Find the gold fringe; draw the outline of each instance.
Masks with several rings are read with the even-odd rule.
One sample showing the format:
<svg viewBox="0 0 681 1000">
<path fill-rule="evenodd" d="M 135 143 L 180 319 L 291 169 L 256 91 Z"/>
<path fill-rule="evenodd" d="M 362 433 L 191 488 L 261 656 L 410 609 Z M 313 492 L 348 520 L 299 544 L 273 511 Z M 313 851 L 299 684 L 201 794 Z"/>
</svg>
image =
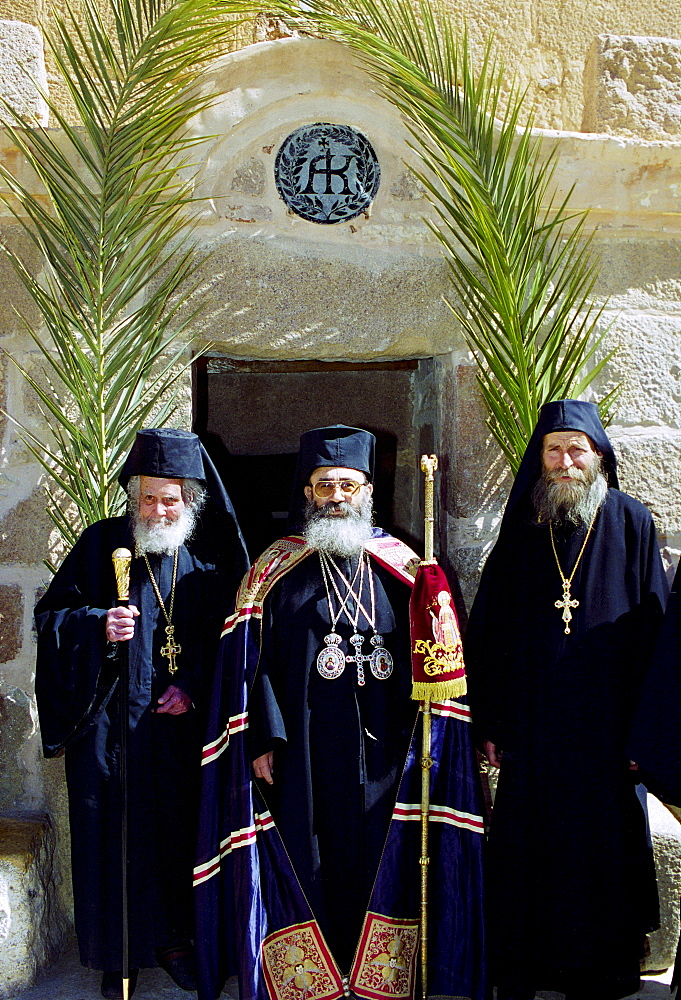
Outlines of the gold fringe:
<svg viewBox="0 0 681 1000">
<path fill-rule="evenodd" d="M 467 687 L 466 676 L 455 679 L 435 682 L 412 682 L 412 699 L 420 701 L 427 699 L 439 701 L 447 700 L 463 696 L 467 693 Z"/>
</svg>

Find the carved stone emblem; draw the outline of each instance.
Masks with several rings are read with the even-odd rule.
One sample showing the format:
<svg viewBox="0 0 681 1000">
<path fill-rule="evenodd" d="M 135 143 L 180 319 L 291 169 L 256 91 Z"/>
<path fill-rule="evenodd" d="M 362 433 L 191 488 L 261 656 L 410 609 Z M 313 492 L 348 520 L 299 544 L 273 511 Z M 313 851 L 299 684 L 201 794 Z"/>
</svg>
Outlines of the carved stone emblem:
<svg viewBox="0 0 681 1000">
<path fill-rule="evenodd" d="M 351 220 L 367 210 L 377 193 L 380 181 L 380 167 L 374 150 L 366 137 L 349 126 L 326 123 L 318 123 L 301 127 L 290 134 L 279 149 L 275 163 L 275 179 L 280 196 L 291 210 L 306 220 L 321 224 L 332 224 Z"/>
</svg>

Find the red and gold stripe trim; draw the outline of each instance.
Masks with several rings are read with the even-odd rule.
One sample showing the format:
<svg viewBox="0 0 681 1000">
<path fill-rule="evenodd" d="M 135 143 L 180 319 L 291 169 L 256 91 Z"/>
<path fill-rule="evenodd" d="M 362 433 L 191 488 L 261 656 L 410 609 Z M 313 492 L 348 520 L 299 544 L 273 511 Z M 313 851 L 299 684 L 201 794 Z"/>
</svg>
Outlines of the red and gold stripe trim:
<svg viewBox="0 0 681 1000">
<path fill-rule="evenodd" d="M 484 821 L 482 816 L 465 812 L 446 806 L 431 804 L 429 808 L 429 821 L 440 822 L 476 833 L 484 834 Z M 396 820 L 409 821 L 421 821 L 421 807 L 420 803 L 413 804 L 396 802 L 392 818 Z"/>
<path fill-rule="evenodd" d="M 270 812 L 266 811 L 262 814 L 255 814 L 253 825 L 231 833 L 228 837 L 221 841 L 219 854 L 214 858 L 194 868 L 193 883 L 195 887 L 211 878 L 220 870 L 221 860 L 234 850 L 254 844 L 258 834 L 273 828 L 275 824 Z"/>
<path fill-rule="evenodd" d="M 470 708 L 465 704 L 455 701 L 448 700 L 441 702 L 435 702 L 431 703 L 431 709 L 432 713 L 440 716 L 454 718 L 462 722 L 472 722 Z"/>
<path fill-rule="evenodd" d="M 248 712 L 230 718 L 226 728 L 219 738 L 203 746 L 201 762 L 202 766 L 214 761 L 225 750 L 229 744 L 230 738 L 237 733 L 244 731 L 248 728 Z"/>
</svg>

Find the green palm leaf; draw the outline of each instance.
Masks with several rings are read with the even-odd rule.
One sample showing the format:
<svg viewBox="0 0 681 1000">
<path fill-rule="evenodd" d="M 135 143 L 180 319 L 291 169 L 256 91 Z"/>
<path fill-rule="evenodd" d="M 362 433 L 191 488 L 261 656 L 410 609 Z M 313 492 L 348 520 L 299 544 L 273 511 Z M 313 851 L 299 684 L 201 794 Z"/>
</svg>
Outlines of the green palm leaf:
<svg viewBox="0 0 681 1000">
<path fill-rule="evenodd" d="M 138 428 L 151 419 L 159 425 L 173 416 L 178 379 L 187 369 L 185 334 L 194 314 L 186 315 L 195 266 L 191 240 L 191 190 L 185 176 L 198 140 L 188 136 L 187 125 L 210 101 L 191 85 L 203 64 L 220 55 L 238 25 L 231 0 L 110 0 L 102 6 L 88 0 L 77 14 L 67 5 L 47 43 L 79 118 L 73 125 L 46 96 L 57 132 L 27 125 L 6 105 L 10 138 L 37 175 L 42 191 L 36 193 L 1 167 L 0 176 L 7 188 L 4 202 L 43 260 L 43 274 L 34 276 L 19 255 L 6 245 L 2 248 L 39 311 L 40 326 L 25 325 L 44 361 L 44 379 L 20 369 L 36 395 L 50 431 L 49 441 L 22 427 L 23 439 L 53 483 L 51 518 L 69 545 L 84 526 L 118 511 L 123 503 L 115 481 Z"/>
</svg>

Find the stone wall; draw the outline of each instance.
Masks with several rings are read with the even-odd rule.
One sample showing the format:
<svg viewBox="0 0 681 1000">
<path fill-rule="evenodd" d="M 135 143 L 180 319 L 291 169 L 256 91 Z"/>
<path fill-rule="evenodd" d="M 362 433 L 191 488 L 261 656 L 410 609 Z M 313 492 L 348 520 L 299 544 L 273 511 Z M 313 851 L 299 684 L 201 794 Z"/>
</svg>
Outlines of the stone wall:
<svg viewBox="0 0 681 1000">
<path fill-rule="evenodd" d="M 470 0 L 445 0 L 445 6 L 458 26 L 467 25 L 473 47 L 480 54 L 489 39 L 493 39 L 510 77 L 515 75 L 521 87 L 528 89 L 528 102 L 536 111 L 538 125 L 549 128 L 580 129 L 584 107 L 583 74 L 585 60 L 596 37 L 602 34 L 673 38 L 679 34 L 679 17 L 675 4 L 657 0 L 574 0 L 569 3 L 548 3 L 544 0 L 491 0 L 483 5 Z M 44 22 L 49 25 L 52 11 L 63 15 L 67 8 L 66 0 L 49 3 L 44 0 L 0 0 L 0 17 L 37 26 Z M 265 32 L 261 23 L 241 26 L 235 33 L 233 44 L 235 48 L 251 42 L 264 40 Z M 47 55 L 47 75 L 51 92 L 58 95 L 64 106 L 68 106 L 68 98 L 61 83 L 55 74 L 52 59 Z M 76 0 L 71 7 L 78 12 L 80 0 Z"/>
<path fill-rule="evenodd" d="M 472 360 L 442 298 L 449 288 L 447 266 L 423 219 L 430 209 L 410 174 L 406 130 L 394 110 L 373 93 L 370 83 L 342 46 L 314 39 L 290 38 L 260 43 L 223 58 L 205 73 L 203 85 L 219 99 L 195 124 L 196 134 L 206 136 L 195 192 L 205 200 L 197 235 L 204 260 L 194 298 L 204 309 L 192 328 L 202 342 L 212 340 L 215 352 L 236 360 L 345 362 L 421 360 L 410 387 L 416 452 L 436 450 L 441 457 L 440 498 L 443 558 L 458 570 L 464 599 L 470 603 L 482 562 L 492 543 L 509 484 L 507 469 L 485 426 Z M 623 487 L 651 506 L 670 570 L 681 546 L 681 146 L 669 129 L 661 138 L 645 139 L 627 134 L 604 134 L 608 91 L 593 102 L 599 133 L 544 131 L 545 149 L 559 152 L 557 183 L 563 193 L 574 185 L 573 206 L 592 209 L 596 245 L 603 262 L 596 295 L 610 298 L 603 316 L 608 348 L 617 344 L 619 352 L 605 369 L 599 389 L 624 383 L 610 432 L 621 463 Z M 46 514 L 42 474 L 9 420 L 1 418 L 0 497 L 0 813 L 27 816 L 49 811 L 56 819 L 62 860 L 66 857 L 67 841 L 61 763 L 41 761 L 33 695 L 32 607 L 48 576 L 40 561 L 55 542 Z M 275 187 L 272 161 L 290 131 L 314 121 L 347 123 L 369 136 L 381 164 L 382 182 L 371 212 L 348 224 L 318 226 L 289 213 Z M 14 309 L 38 326 L 38 320 L 9 266 L 0 260 L 0 348 L 41 378 L 37 353 Z M 15 365 L 5 355 L 0 362 L 0 402 L 17 419 L 44 432 L 45 420 Z M 519 36 L 548 38 L 536 3 L 514 22 L 512 6 L 505 22 L 491 8 L 475 21 L 476 37 L 496 23 L 506 46 Z M 41 264 L 6 212 L 0 215 L 0 236 L 12 246 L 23 246 L 28 266 L 38 273 Z M 586 4 L 579 27 L 590 44 L 605 20 L 605 5 Z M 640 101 L 636 129 L 664 121 L 664 102 Z M 578 102 L 560 97 L 552 120 L 574 122 Z M 14 171 L 23 169 L 6 138 L 0 136 L 0 161 Z M 188 379 L 178 423 L 190 427 L 191 387 Z M 666 6 L 642 10 L 663 30 Z M 642 9 L 618 6 L 636 31 Z M 59 901 L 68 910 L 68 871 L 64 863 Z M 533 65 L 548 74 L 552 66 L 538 57 Z"/>
</svg>

